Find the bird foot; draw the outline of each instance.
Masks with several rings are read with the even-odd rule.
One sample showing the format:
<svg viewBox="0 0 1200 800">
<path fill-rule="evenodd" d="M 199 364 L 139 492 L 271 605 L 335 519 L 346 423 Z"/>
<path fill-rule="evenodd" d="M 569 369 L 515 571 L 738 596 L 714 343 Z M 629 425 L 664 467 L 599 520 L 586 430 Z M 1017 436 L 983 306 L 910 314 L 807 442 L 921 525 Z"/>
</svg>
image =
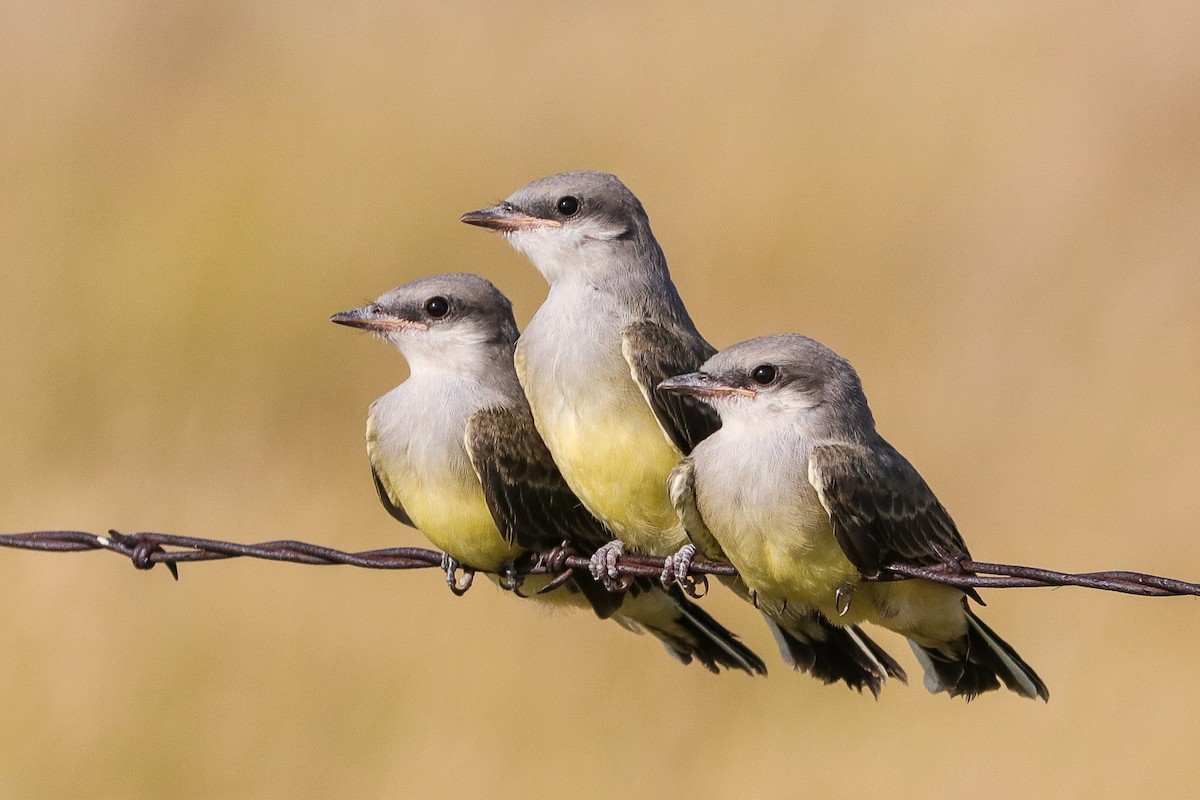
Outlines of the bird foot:
<svg viewBox="0 0 1200 800">
<path fill-rule="evenodd" d="M 442 554 L 441 567 L 445 573 L 447 584 L 454 595 L 461 596 L 472 586 L 475 570 L 463 567 L 458 561 L 447 554 Z M 458 574 L 461 570 L 462 575 Z"/>
<path fill-rule="evenodd" d="M 665 589 L 669 589 L 671 584 L 677 582 L 681 584 L 688 578 L 688 571 L 696 553 L 696 547 L 692 543 L 682 547 L 673 554 L 669 555 L 665 558 L 664 565 L 660 578 L 661 583 Z"/>
<path fill-rule="evenodd" d="M 689 574 L 690 567 L 695 558 L 697 547 L 693 544 L 689 544 L 682 547 L 675 553 L 666 557 L 663 570 L 660 576 L 660 581 L 665 589 L 669 589 L 672 583 L 678 583 L 687 594 L 694 598 L 700 598 L 706 595 L 708 591 L 708 581 L 706 575 L 693 576 Z"/>
<path fill-rule="evenodd" d="M 500 579 L 500 584 L 503 589 L 510 591 L 519 597 L 527 598 L 527 595 L 522 594 L 520 590 L 525 580 L 525 576 L 520 571 L 515 560 L 510 560 L 502 563 L 499 573 Z"/>
<path fill-rule="evenodd" d="M 632 583 L 632 578 L 621 574 L 618 564 L 620 556 L 624 553 L 624 544 L 619 540 L 614 540 L 601 547 L 591 556 L 589 569 L 594 579 L 601 583 L 609 591 L 625 591 Z"/>
</svg>

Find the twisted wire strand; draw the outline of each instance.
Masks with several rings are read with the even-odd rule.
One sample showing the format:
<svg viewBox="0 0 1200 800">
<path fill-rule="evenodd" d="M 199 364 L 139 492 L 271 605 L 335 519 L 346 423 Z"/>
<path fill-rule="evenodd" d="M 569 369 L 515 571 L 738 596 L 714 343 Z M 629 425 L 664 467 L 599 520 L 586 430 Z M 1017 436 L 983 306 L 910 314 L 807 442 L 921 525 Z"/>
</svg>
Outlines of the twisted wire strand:
<svg viewBox="0 0 1200 800">
<path fill-rule="evenodd" d="M 398 569 L 445 568 L 446 554 L 426 548 L 404 547 L 354 552 L 293 540 L 280 540 L 249 544 L 152 532 L 121 533 L 109 530 L 105 536 L 83 531 L 41 531 L 0 535 L 0 547 L 53 552 L 110 551 L 130 559 L 136 568 L 145 570 L 164 563 L 177 580 L 179 563 L 245 558 L 314 565 L 343 565 L 373 569 Z M 959 587 L 1016 588 L 1072 586 L 1144 596 L 1200 596 L 1200 584 L 1132 571 L 1069 573 L 1027 566 L 964 560 L 933 566 L 886 564 L 877 575 L 863 576 L 868 581 L 886 581 L 916 578 Z M 514 565 L 514 573 L 508 577 L 587 569 L 590 561 L 581 555 L 560 554 L 533 554 Z M 662 572 L 665 559 L 624 554 L 617 564 L 620 574 L 635 577 L 659 577 Z M 737 575 L 732 565 L 694 560 L 688 572 L 702 580 L 705 575 Z"/>
</svg>

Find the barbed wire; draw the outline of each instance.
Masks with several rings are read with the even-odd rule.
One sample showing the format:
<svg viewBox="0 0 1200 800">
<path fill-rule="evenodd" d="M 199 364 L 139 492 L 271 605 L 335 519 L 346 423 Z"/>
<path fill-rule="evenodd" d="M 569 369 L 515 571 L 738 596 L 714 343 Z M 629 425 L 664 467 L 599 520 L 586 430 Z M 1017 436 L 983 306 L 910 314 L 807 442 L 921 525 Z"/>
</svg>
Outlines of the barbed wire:
<svg viewBox="0 0 1200 800">
<path fill-rule="evenodd" d="M 104 536 L 82 531 L 43 531 L 0 535 L 0 547 L 52 552 L 109 551 L 130 559 L 136 568 L 146 570 L 163 563 L 178 580 L 178 564 L 239 558 L 249 558 L 314 565 L 341 565 L 384 570 L 432 568 L 446 569 L 448 562 L 445 553 L 424 548 L 408 547 L 351 552 L 294 540 L 280 540 L 249 544 L 151 532 L 124 534 L 111 530 Z M 1068 573 L 1033 567 L 965 560 L 934 566 L 888 564 L 876 575 L 864 577 L 869 581 L 889 581 L 915 578 L 965 588 L 1019 588 L 1072 586 L 1144 596 L 1200 596 L 1200 584 L 1130 571 Z M 522 558 L 505 577 L 517 584 L 522 577 L 537 574 L 556 574 L 548 589 L 561 584 L 575 570 L 588 570 L 589 559 L 563 549 Z M 620 557 L 617 568 L 622 576 L 659 578 L 665 559 L 627 554 Z M 698 595 L 707 575 L 730 576 L 738 574 L 731 565 L 697 560 L 691 563 L 688 574 L 697 578 L 689 590 Z M 450 577 L 451 587 L 463 593 L 470 586 L 469 569 L 464 582 Z"/>
</svg>

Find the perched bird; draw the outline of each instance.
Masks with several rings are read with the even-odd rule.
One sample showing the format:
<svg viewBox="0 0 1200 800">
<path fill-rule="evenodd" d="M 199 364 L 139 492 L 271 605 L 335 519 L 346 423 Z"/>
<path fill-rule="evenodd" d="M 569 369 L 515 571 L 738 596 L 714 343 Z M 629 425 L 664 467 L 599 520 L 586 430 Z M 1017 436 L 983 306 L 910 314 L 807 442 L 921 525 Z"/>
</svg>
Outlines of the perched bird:
<svg viewBox="0 0 1200 800">
<path fill-rule="evenodd" d="M 927 689 L 970 698 L 1003 685 L 1023 697 L 1049 699 L 1046 685 L 1021 657 L 974 614 L 966 599 L 975 592 L 917 579 L 887 582 L 863 582 L 888 564 L 936 565 L 971 557 L 950 516 L 911 464 L 878 434 L 857 373 L 847 361 L 811 338 L 786 334 L 757 338 L 732 346 L 709 359 L 698 371 L 663 381 L 660 390 L 706 401 L 721 415 L 722 428 L 697 446 L 671 477 L 673 498 L 699 538 L 724 552 L 764 607 L 814 606 L 840 624 L 873 622 L 907 637 L 925 672 Z"/>
<path fill-rule="evenodd" d="M 409 362 L 410 377 L 371 405 L 367 426 L 367 446 L 374 482 L 384 506 L 397 520 L 419 529 L 450 558 L 443 565 L 453 588 L 458 567 L 503 574 L 515 559 L 528 552 L 550 550 L 568 538 L 572 546 L 587 554 L 610 539 L 602 524 L 584 509 L 569 489 L 537 433 L 513 366 L 513 350 L 518 334 L 509 300 L 489 282 L 473 274 L 453 273 L 419 279 L 388 292 L 369 305 L 333 315 L 333 322 L 370 331 L 394 345 Z M 658 638 L 672 656 L 686 664 L 695 659 L 714 672 L 723 667 L 763 674 L 765 665 L 751 650 L 677 590 L 669 592 L 650 579 L 634 584 L 626 595 L 614 594 L 584 575 L 547 594 L 533 594 L 542 602 L 592 607 L 601 618 L 610 617 L 630 630 L 645 629 Z"/>
<path fill-rule="evenodd" d="M 516 367 L 537 427 L 565 480 L 582 502 L 617 537 L 593 557 L 593 574 L 610 584 L 618 579 L 615 562 L 624 549 L 670 558 L 663 582 L 673 577 L 675 553 L 683 548 L 684 563 L 693 551 L 667 491 L 666 478 L 683 455 L 720 426 L 716 413 L 691 397 L 658 391 L 659 381 L 697 368 L 716 351 L 698 333 L 668 273 L 666 261 L 640 200 L 613 175 L 589 171 L 556 174 L 530 183 L 499 204 L 462 215 L 462 221 L 501 232 L 515 249 L 527 256 L 549 283 L 549 293 L 516 345 Z M 836 627 L 812 610 L 794 607 L 788 616 L 766 615 L 787 662 L 829 683 L 838 680 L 877 693 L 886 676 L 904 677 L 899 665 L 860 631 Z M 745 598 L 749 594 L 735 579 L 731 586 Z"/>
</svg>

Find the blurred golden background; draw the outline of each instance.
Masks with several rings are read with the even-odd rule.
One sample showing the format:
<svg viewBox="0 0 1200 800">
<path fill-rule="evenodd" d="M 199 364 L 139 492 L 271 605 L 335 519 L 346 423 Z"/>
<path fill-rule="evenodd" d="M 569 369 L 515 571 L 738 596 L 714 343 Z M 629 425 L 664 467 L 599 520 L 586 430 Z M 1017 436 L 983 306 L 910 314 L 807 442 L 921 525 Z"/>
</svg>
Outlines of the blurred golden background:
<svg viewBox="0 0 1200 800">
<path fill-rule="evenodd" d="M 977 558 L 1075 570 L 1125 568 L 1200 580 L 1200 21 L 1196 4 L 1014 3 L 992 6 L 811 3 L 601 4 L 125 2 L 5 4 L 0 32 L 0 262 L 5 290 L 0 297 L 0 529 L 150 530 L 249 541 L 291 537 L 355 550 L 424 542 L 385 514 L 372 491 L 361 439 L 367 404 L 405 376 L 402 359 L 382 344 L 328 324 L 327 316 L 431 271 L 477 270 L 509 292 L 524 323 L 545 293 L 541 277 L 499 238 L 459 224 L 458 214 L 498 200 L 531 179 L 569 168 L 614 171 L 643 199 L 696 323 L 716 346 L 781 329 L 812 334 L 849 357 L 861 371 L 882 432 L 918 466 L 958 521 Z M 769 660 L 769 679 L 711 674 L 669 661 L 655 642 L 581 616 L 548 617 L 484 584 L 457 600 L 436 575 L 231 561 L 141 574 L 114 556 L 41 554 L 0 550 L 0 795 L 7 797 L 297 798 L 523 794 L 610 797 L 626 792 L 704 796 L 1185 796 L 1200 791 L 1200 607 L 1194 599 L 1144 599 L 1071 589 L 989 591 L 983 616 L 1039 670 L 1053 693 L 1047 706 L 996 693 L 969 704 L 927 695 L 906 644 L 881 630 L 878 637 L 914 675 L 875 701 L 788 672 L 754 612 L 719 592 L 704 603 Z"/>
</svg>

